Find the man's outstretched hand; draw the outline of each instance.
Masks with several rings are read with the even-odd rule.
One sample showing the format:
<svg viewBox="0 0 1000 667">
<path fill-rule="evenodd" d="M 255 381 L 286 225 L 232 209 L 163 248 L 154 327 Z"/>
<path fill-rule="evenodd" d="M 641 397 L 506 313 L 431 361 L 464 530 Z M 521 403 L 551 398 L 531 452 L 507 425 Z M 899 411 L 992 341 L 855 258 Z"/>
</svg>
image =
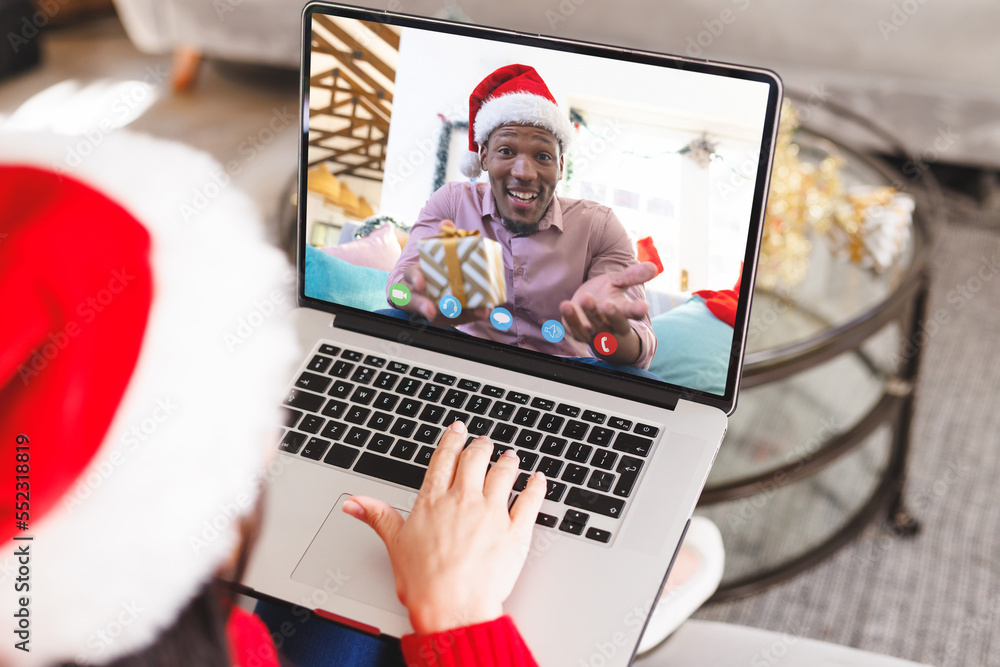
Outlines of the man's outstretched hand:
<svg viewBox="0 0 1000 667">
<path fill-rule="evenodd" d="M 639 337 L 629 323 L 630 320 L 640 320 L 648 314 L 648 307 L 645 301 L 632 301 L 625 292 L 630 288 L 647 282 L 656 276 L 657 270 L 655 264 L 644 262 L 629 267 L 623 271 L 601 275 L 584 282 L 576 291 L 571 300 L 561 302 L 560 311 L 567 329 L 574 338 L 591 346 L 597 333 L 606 332 L 613 334 L 619 343 L 617 349 L 612 355 L 606 355 L 602 358 L 612 364 L 633 364 L 638 357 L 641 349 Z"/>
</svg>

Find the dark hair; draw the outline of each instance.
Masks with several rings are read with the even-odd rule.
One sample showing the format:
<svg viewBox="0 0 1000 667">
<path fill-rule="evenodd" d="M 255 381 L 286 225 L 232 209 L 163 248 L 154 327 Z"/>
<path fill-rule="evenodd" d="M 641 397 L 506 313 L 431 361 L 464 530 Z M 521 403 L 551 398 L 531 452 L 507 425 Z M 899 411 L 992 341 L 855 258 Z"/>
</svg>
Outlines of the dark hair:
<svg viewBox="0 0 1000 667">
<path fill-rule="evenodd" d="M 106 667 L 231 667 L 232 663 L 229 653 L 226 632 L 226 625 L 229 614 L 229 599 L 226 592 L 214 580 L 207 583 L 190 603 L 183 609 L 175 623 L 163 631 L 152 645 L 143 650 L 127 655 L 109 663 Z M 60 667 L 77 667 L 75 663 L 65 663 Z"/>
</svg>

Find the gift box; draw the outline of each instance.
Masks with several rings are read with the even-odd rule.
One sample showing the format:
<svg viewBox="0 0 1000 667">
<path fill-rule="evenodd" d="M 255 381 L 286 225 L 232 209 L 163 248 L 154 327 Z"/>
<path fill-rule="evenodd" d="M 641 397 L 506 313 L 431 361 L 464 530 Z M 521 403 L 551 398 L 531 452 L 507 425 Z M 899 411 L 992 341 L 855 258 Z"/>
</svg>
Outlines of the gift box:
<svg viewBox="0 0 1000 667">
<path fill-rule="evenodd" d="M 446 295 L 454 295 L 464 308 L 492 308 L 506 301 L 506 283 L 504 275 L 502 248 L 496 241 L 480 236 L 478 231 L 457 230 L 449 220 L 441 225 L 439 235 L 421 240 L 418 244 L 420 266 L 426 282 L 426 295 L 436 302 Z"/>
</svg>

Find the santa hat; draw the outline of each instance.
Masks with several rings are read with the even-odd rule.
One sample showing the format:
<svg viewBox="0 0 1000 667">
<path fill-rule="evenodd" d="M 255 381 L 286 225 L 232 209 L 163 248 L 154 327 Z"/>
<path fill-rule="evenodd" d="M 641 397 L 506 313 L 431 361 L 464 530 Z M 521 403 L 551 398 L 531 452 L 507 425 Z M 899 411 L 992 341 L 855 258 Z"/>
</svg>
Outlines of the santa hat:
<svg viewBox="0 0 1000 667">
<path fill-rule="evenodd" d="M 573 135 L 573 127 L 566 114 L 561 112 L 554 97 L 533 67 L 517 64 L 511 64 L 498 69 L 486 77 L 475 89 L 470 97 L 469 134 L 469 152 L 461 159 L 460 170 L 466 177 L 475 178 L 481 174 L 482 166 L 479 154 L 479 146 L 484 144 L 493 130 L 502 125 L 512 123 L 538 126 L 549 131 L 556 137 L 562 152 L 570 145 Z"/>
<path fill-rule="evenodd" d="M 0 663 L 32 666 L 64 662 L 103 663 L 149 646 L 238 547 L 238 521 L 253 510 L 267 462 L 276 449 L 278 403 L 298 346 L 287 319 L 295 279 L 281 252 L 267 243 L 258 207 L 228 183 L 228 175 L 211 157 L 187 147 L 119 130 L 103 135 L 97 145 L 89 138 L 0 131 L 0 363 L 0 472 L 5 481 L 0 561 L 0 615 L 16 626 L 0 646 Z M 25 482 L 31 501 L 15 497 L 14 479 Z"/>
</svg>

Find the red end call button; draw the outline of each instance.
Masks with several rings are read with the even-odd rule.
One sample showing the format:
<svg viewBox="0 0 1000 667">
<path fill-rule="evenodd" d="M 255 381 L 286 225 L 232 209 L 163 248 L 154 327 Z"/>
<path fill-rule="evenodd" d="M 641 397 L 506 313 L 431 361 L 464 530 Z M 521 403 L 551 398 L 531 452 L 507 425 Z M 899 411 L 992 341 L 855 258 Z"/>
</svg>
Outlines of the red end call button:
<svg viewBox="0 0 1000 667">
<path fill-rule="evenodd" d="M 608 356 L 614 354 L 617 349 L 617 339 L 611 334 L 606 332 L 602 332 L 595 337 L 593 346 L 596 352 L 603 356 Z"/>
</svg>

